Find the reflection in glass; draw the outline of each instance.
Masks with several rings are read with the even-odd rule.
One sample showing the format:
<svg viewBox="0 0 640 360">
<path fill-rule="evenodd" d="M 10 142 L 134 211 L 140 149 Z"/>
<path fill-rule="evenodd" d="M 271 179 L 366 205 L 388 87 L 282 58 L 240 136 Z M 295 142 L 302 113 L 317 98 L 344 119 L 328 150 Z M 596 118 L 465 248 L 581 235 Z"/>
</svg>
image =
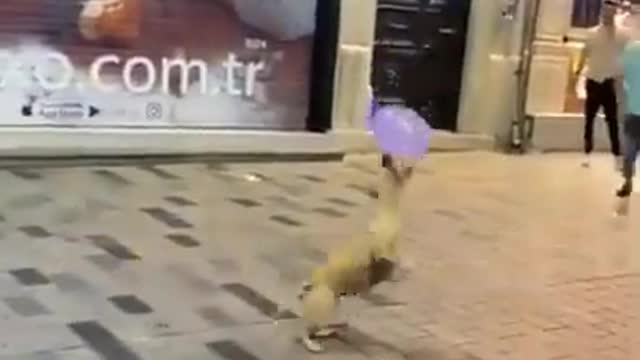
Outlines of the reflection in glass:
<svg viewBox="0 0 640 360">
<path fill-rule="evenodd" d="M 600 14 L 602 6 L 602 0 L 573 0 L 572 23 L 572 27 L 585 28 L 592 27 L 598 25 L 599 21 Z"/>
</svg>

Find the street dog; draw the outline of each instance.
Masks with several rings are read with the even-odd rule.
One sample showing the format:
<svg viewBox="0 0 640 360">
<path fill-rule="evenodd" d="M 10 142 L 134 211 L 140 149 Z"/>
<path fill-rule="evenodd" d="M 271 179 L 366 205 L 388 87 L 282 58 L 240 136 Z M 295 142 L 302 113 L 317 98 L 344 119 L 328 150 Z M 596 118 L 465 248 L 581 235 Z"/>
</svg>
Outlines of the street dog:
<svg viewBox="0 0 640 360">
<path fill-rule="evenodd" d="M 302 302 L 302 318 L 305 323 L 305 333 L 302 339 L 304 345 L 310 352 L 321 352 L 325 349 L 318 340 L 333 335 L 337 326 L 331 324 L 341 298 L 347 296 L 356 296 L 364 294 L 380 283 L 391 280 L 398 263 L 397 245 L 400 237 L 400 214 L 399 204 L 402 191 L 412 174 L 412 168 L 395 163 L 389 156 L 384 156 L 383 169 L 378 191 L 378 209 L 371 227 L 366 234 L 356 237 L 341 247 L 329 253 L 327 263 L 313 271 L 309 282 L 305 283 L 299 296 Z"/>
</svg>

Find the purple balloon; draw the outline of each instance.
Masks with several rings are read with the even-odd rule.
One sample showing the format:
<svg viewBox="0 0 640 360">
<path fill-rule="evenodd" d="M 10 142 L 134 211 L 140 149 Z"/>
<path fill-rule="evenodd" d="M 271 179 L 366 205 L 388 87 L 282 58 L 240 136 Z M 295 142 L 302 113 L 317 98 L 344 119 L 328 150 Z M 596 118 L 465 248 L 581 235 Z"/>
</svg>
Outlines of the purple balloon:
<svg viewBox="0 0 640 360">
<path fill-rule="evenodd" d="M 417 113 L 413 110 L 405 107 L 397 106 L 384 106 L 375 112 L 372 121 L 372 130 L 379 146 L 382 151 L 391 155 L 401 157 L 412 159 L 420 159 L 428 150 L 431 129 L 427 122 Z"/>
</svg>

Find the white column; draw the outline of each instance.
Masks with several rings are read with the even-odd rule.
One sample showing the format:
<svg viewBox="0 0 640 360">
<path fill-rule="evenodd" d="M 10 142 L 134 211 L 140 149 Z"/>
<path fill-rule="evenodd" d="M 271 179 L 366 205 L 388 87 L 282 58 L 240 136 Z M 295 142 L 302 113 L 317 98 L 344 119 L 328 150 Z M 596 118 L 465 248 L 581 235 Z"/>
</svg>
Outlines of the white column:
<svg viewBox="0 0 640 360">
<path fill-rule="evenodd" d="M 370 82 L 371 64 L 374 39 L 377 2 L 368 0 L 342 0 L 341 5 L 339 42 L 334 83 L 334 100 L 332 121 L 334 132 L 347 132 L 366 133 L 365 118 L 368 107 L 367 87 Z"/>
<path fill-rule="evenodd" d="M 365 118 L 368 108 L 368 88 L 371 68 L 372 52 L 370 47 L 351 45 L 343 45 L 339 48 L 336 68 L 333 116 L 333 124 L 335 130 L 355 130 L 359 131 L 366 130 L 365 125 Z"/>
<path fill-rule="evenodd" d="M 464 66 L 458 117 L 458 131 L 464 133 L 481 134 L 500 137 L 508 128 L 514 114 L 515 104 L 516 78 L 514 74 L 518 64 L 519 36 L 522 26 L 522 10 L 525 4 L 521 1 L 517 14 L 513 20 L 509 20 L 502 17 L 503 1 L 472 1 L 468 26 Z M 486 92 L 490 87 L 491 93 Z"/>
</svg>

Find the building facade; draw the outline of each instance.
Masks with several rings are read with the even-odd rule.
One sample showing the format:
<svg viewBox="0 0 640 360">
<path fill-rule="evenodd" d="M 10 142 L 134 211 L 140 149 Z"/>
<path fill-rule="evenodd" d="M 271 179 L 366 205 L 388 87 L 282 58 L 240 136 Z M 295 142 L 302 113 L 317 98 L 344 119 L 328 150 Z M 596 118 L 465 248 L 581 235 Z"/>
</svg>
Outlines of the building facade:
<svg viewBox="0 0 640 360">
<path fill-rule="evenodd" d="M 468 7 L 468 17 L 466 25 L 466 35 L 463 59 L 453 59 L 462 61 L 462 75 L 458 86 L 459 98 L 455 105 L 455 130 L 459 137 L 470 139 L 483 139 L 496 137 L 505 141 L 509 137 L 510 125 L 514 118 L 517 86 L 517 79 L 514 74 L 519 64 L 519 53 L 522 35 L 522 14 L 524 6 L 516 2 L 514 7 L 511 1 L 479 1 L 464 1 Z M 355 135 L 364 131 L 364 115 L 367 109 L 366 86 L 371 82 L 370 75 L 372 71 L 376 29 L 377 1 L 342 0 L 341 26 L 336 75 L 334 114 L 333 119 L 335 131 Z M 462 3 L 463 1 L 451 1 L 451 3 Z"/>
<path fill-rule="evenodd" d="M 319 128 L 310 114 L 317 0 L 8 0 L 0 4 L 0 135 L 0 153 L 11 155 L 90 154 L 153 153 L 237 151 L 269 135 L 277 141 L 293 144 L 293 134 Z M 320 144 L 316 136 L 306 140 L 310 148 Z M 249 151 L 269 150 L 265 142 L 262 147 L 246 148 Z"/>
<path fill-rule="evenodd" d="M 281 152 L 316 152 L 372 150 L 372 140 L 365 130 L 364 121 L 368 102 L 366 89 L 371 82 L 378 2 L 373 0 L 327 0 L 320 3 L 327 8 L 317 13 L 323 21 L 316 19 L 316 0 L 107 0 L 6 0 L 0 6 L 0 99 L 5 105 L 0 111 L 0 153 L 14 156 L 156 154 L 221 152 L 274 152 L 274 143 Z M 505 110 L 513 81 L 506 76 L 513 62 L 503 27 L 514 27 L 500 21 L 501 6 L 466 0 L 442 2 L 470 4 L 465 51 L 457 59 L 463 66 L 452 90 L 456 99 L 447 99 L 455 108 L 451 129 L 463 134 L 493 136 L 502 123 L 497 117 L 511 117 Z M 324 54 L 313 53 L 319 39 L 325 39 Z M 494 86 L 492 99 L 486 99 L 486 84 Z M 326 64 L 319 66 L 317 57 L 323 57 Z M 331 28 L 336 36 L 331 40 Z M 415 3 L 432 3 L 424 0 Z"/>
</svg>

